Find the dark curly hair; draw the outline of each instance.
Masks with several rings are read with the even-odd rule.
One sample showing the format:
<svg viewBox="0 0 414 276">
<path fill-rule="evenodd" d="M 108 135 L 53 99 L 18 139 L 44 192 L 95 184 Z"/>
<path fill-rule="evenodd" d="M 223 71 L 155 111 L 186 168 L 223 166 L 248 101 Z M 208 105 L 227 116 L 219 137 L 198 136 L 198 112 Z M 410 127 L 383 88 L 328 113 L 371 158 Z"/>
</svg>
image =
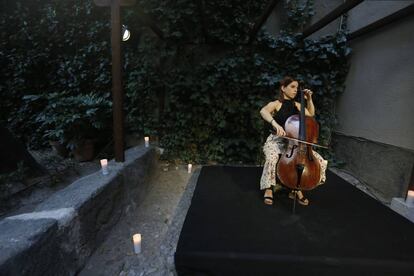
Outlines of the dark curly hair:
<svg viewBox="0 0 414 276">
<path fill-rule="evenodd" d="M 295 81 L 299 83 L 299 81 L 289 76 L 285 76 L 279 83 L 280 84 L 279 93 L 279 98 L 278 98 L 280 102 L 283 102 L 284 100 L 284 95 L 282 90 L 282 86 L 286 87 L 287 86 L 291 83 Z"/>
</svg>

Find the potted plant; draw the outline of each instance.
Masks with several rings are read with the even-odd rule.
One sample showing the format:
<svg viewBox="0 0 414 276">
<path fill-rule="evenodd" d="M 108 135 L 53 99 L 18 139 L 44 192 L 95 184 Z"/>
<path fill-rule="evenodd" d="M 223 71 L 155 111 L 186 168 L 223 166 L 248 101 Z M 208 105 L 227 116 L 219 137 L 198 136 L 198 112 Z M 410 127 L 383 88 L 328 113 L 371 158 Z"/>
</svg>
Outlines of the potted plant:
<svg viewBox="0 0 414 276">
<path fill-rule="evenodd" d="M 65 92 L 53 93 L 46 96 L 48 102 L 45 108 L 37 117 L 38 122 L 40 122 L 46 137 L 51 140 L 59 142 L 69 148 L 77 161 L 87 161 L 93 159 L 94 155 L 94 144 L 97 140 L 100 132 L 108 128 L 108 122 L 110 122 L 111 106 L 111 101 L 109 101 L 109 93 L 102 96 L 96 95 L 92 93 L 73 96 Z"/>
</svg>

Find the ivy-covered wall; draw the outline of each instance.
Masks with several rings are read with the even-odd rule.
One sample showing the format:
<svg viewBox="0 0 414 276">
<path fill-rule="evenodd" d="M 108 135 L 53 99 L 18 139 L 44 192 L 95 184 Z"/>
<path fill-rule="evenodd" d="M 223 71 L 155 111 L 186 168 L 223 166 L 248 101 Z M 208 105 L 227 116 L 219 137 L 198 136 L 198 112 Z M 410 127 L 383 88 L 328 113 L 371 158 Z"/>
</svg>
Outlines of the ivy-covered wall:
<svg viewBox="0 0 414 276">
<path fill-rule="evenodd" d="M 77 0 L 69 1 L 47 0 L 13 1 L 5 0 L 0 3 L 0 92 L 2 96 L 0 119 L 2 123 L 6 123 L 32 146 L 45 145 L 49 139 L 70 139 L 84 131 L 102 130 L 109 128 L 111 112 L 110 102 L 111 73 L 110 60 L 109 10 L 95 8 L 92 2 Z"/>
<path fill-rule="evenodd" d="M 245 163 L 259 163 L 262 158 L 261 146 L 269 131 L 259 114 L 260 107 L 277 97 L 277 83 L 284 75 L 291 75 L 313 90 L 318 120 L 321 125 L 320 143 L 325 144 L 329 142 L 332 128 L 335 123 L 334 104 L 336 96 L 342 92 L 347 69 L 347 58 L 350 52 L 343 32 L 316 40 L 302 40 L 297 33 L 312 16 L 312 1 L 289 1 L 284 31 L 275 39 L 262 30 L 252 44 L 247 43 L 249 32 L 265 8 L 267 2 L 235 0 L 192 1 L 188 0 L 173 1 L 138 0 L 136 6 L 124 8 L 122 13 L 123 23 L 127 24 L 132 33 L 132 38 L 123 44 L 126 131 L 159 137 L 167 158 L 196 162 Z M 95 7 L 91 1 L 33 1 L 9 1 L 1 7 L 1 76 L 0 92 L 3 96 L 0 118 L 17 132 L 31 131 L 36 134 L 25 138 L 33 145 L 44 144 L 44 137 L 64 140 L 80 134 L 79 129 L 93 136 L 111 129 L 110 89 L 111 90 L 109 9 Z M 139 16 L 142 11 L 150 15 L 163 32 L 163 39 L 159 38 Z M 16 26 L 12 30 L 4 26 Z"/>
</svg>

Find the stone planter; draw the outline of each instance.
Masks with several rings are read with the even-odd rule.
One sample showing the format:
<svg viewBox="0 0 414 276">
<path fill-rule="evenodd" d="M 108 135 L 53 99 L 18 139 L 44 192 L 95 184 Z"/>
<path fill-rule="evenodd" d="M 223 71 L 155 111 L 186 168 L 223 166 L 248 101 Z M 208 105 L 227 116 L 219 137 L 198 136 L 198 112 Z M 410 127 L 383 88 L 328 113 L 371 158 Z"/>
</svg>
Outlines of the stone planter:
<svg viewBox="0 0 414 276">
<path fill-rule="evenodd" d="M 93 160 L 95 153 L 94 145 L 94 141 L 90 139 L 86 139 L 88 140 L 83 140 L 78 142 L 75 147 L 72 151 L 74 157 L 77 161 L 81 162 Z"/>
<path fill-rule="evenodd" d="M 52 148 L 55 153 L 62 157 L 67 157 L 68 155 L 68 150 L 65 145 L 58 141 L 49 141 L 49 145 L 50 144 Z"/>
</svg>

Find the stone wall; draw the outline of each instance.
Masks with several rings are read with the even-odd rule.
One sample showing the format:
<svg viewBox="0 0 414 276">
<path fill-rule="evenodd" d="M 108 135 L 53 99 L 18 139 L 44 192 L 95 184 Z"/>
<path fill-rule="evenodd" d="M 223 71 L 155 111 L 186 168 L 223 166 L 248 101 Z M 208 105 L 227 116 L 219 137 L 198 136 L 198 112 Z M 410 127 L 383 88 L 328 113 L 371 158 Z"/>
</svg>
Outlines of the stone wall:
<svg viewBox="0 0 414 276">
<path fill-rule="evenodd" d="M 103 175 L 100 171 L 82 178 L 52 196 L 42 203 L 32 212 L 5 218 L 0 221 L 0 275 L 75 275 L 83 266 L 90 255 L 105 238 L 108 232 L 126 211 L 140 204 L 149 188 L 150 178 L 157 161 L 157 155 L 154 148 L 135 147 L 126 151 L 124 163 L 109 162 L 110 175 Z"/>
<path fill-rule="evenodd" d="M 406 149 L 388 145 L 358 137 L 348 136 L 337 134 L 333 138 L 335 152 L 338 157 L 346 161 L 346 169 L 359 179 L 369 189 L 377 196 L 379 200 L 385 203 L 390 203 L 393 197 L 405 197 L 411 175 L 412 164 L 414 163 L 414 152 Z"/>
</svg>

